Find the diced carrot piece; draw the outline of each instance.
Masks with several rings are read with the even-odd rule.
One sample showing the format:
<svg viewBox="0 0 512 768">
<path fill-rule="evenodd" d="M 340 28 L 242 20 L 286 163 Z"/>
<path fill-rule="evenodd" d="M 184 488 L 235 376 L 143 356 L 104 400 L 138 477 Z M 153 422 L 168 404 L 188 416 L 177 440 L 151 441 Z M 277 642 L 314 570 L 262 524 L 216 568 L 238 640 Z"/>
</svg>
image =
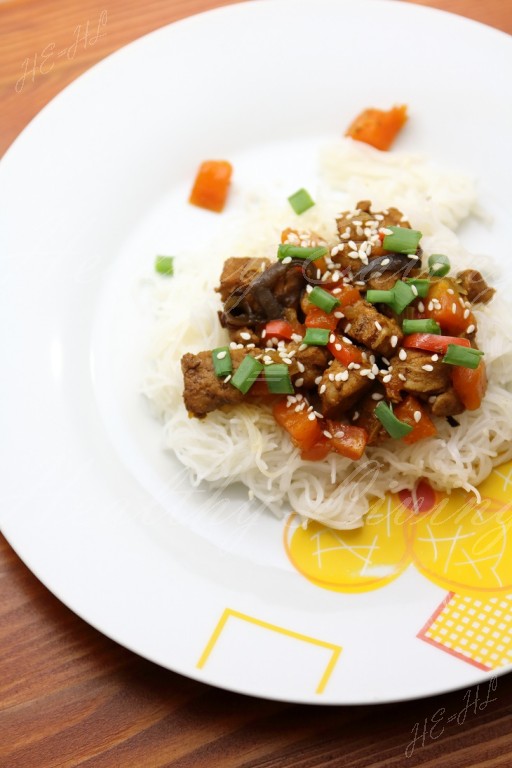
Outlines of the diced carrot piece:
<svg viewBox="0 0 512 768">
<path fill-rule="evenodd" d="M 327 420 L 327 428 L 332 436 L 330 440 L 331 444 L 331 450 L 345 457 L 353 460 L 357 460 L 361 458 L 368 442 L 368 434 L 364 428 L 330 420 Z"/>
<path fill-rule="evenodd" d="M 311 448 L 301 450 L 301 458 L 305 460 L 314 461 L 318 461 L 323 459 L 327 456 L 331 449 L 331 441 L 323 434 L 320 439 Z"/>
<path fill-rule="evenodd" d="M 346 135 L 354 139 L 368 144 L 380 150 L 388 150 L 391 146 L 397 135 L 407 120 L 407 107 L 404 105 L 391 107 L 388 111 L 371 108 L 365 110 L 358 115 L 348 128 Z"/>
<path fill-rule="evenodd" d="M 216 212 L 221 212 L 225 205 L 231 179 L 233 169 L 231 164 L 227 161 L 221 160 L 211 160 L 202 163 L 197 174 L 189 199 L 190 204 Z"/>
<path fill-rule="evenodd" d="M 294 444 L 304 452 L 310 450 L 321 440 L 323 433 L 317 419 L 309 419 L 309 413 L 305 410 L 296 412 L 294 406 L 288 407 L 287 400 L 285 397 L 273 405 L 273 414 L 275 419 L 289 434 Z"/>
<path fill-rule="evenodd" d="M 453 366 L 452 375 L 452 380 L 453 386 L 457 395 L 467 410 L 477 410 L 480 406 L 487 387 L 487 378 L 484 360 L 482 359 L 476 369 L 472 369 L 460 366 Z"/>
<path fill-rule="evenodd" d="M 433 436 L 437 434 L 437 429 L 426 408 L 420 401 L 410 394 L 398 405 L 394 407 L 394 415 L 401 421 L 413 427 L 413 431 L 401 439 L 407 444 L 412 444 L 422 439 Z M 420 413 L 420 417 L 417 422 L 414 415 Z"/>
<path fill-rule="evenodd" d="M 426 310 L 418 316 L 434 319 L 441 326 L 443 333 L 456 336 L 465 332 L 470 326 L 475 325 L 475 319 L 472 313 L 468 312 L 465 318 L 466 309 L 453 281 L 444 278 L 431 283 L 427 296 L 423 301 Z"/>
<path fill-rule="evenodd" d="M 335 329 L 339 321 L 339 319 L 335 317 L 333 313 L 327 313 L 319 307 L 312 305 L 308 310 L 305 320 L 306 327 L 317 328 L 322 328 L 331 330 Z"/>
</svg>

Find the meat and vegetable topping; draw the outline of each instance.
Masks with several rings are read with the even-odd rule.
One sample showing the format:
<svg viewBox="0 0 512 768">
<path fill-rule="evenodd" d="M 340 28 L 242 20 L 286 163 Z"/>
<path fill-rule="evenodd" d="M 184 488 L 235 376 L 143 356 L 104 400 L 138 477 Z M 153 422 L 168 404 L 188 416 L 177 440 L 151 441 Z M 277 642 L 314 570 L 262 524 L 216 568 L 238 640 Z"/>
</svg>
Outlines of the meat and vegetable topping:
<svg viewBox="0 0 512 768">
<path fill-rule="evenodd" d="M 265 258 L 227 258 L 217 290 L 224 304 L 218 318 L 231 339 L 225 347 L 182 357 L 185 405 L 192 416 L 202 418 L 215 409 L 247 402 L 270 404 L 276 421 L 287 431 L 305 460 L 322 459 L 330 450 L 357 461 L 367 446 L 394 438 L 410 444 L 437 433 L 436 420 L 447 417 L 455 425 L 454 415 L 479 408 L 486 389 L 485 363 L 476 343 L 476 322 L 472 311 L 474 304 L 490 302 L 494 293 L 477 270 L 469 269 L 452 276 L 447 256 L 432 253 L 424 265 L 420 234 L 395 207 L 373 213 L 370 201 L 361 201 L 355 209 L 337 216 L 338 242 L 327 244 L 316 233 L 285 230 L 274 263 Z"/>
</svg>

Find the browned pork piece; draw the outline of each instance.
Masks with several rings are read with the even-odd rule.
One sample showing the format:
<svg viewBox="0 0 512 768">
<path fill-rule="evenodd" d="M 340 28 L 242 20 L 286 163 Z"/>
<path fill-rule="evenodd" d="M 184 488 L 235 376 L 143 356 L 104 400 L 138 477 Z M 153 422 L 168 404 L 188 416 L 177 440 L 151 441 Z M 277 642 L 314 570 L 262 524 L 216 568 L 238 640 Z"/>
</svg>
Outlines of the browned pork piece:
<svg viewBox="0 0 512 768">
<path fill-rule="evenodd" d="M 359 300 L 355 304 L 345 307 L 343 311 L 346 319 L 342 325 L 346 334 L 357 341 L 380 355 L 388 357 L 394 353 L 396 347 L 401 343 L 403 336 L 401 328 L 395 320 L 382 314 L 371 304 L 365 300 Z"/>
<path fill-rule="evenodd" d="M 302 380 L 301 388 L 310 389 L 316 387 L 316 379 L 323 374 L 330 358 L 330 354 L 326 347 L 311 345 L 302 350 L 300 344 L 296 343 L 291 343 L 286 345 L 286 349 L 292 352 L 295 350 L 295 355 L 291 358 L 293 362 L 290 371 L 293 380 L 296 386 L 298 386 L 297 380 Z M 296 370 L 298 375 L 293 376 Z"/>
<path fill-rule="evenodd" d="M 247 287 L 260 273 L 270 265 L 269 259 L 265 258 L 231 257 L 225 260 L 220 280 L 220 286 L 216 289 L 220 294 L 222 301 L 225 302 L 234 292 Z"/>
<path fill-rule="evenodd" d="M 336 418 L 353 406 L 361 396 L 365 392 L 372 386 L 372 382 L 365 376 L 361 376 L 358 369 L 349 369 L 339 361 L 334 360 L 330 367 L 325 370 L 319 386 L 322 413 L 327 418 Z"/>
<path fill-rule="evenodd" d="M 495 289 L 488 286 L 485 280 L 479 271 L 472 269 L 468 269 L 458 273 L 456 279 L 458 284 L 467 298 L 472 303 L 489 303 L 492 299 L 495 293 Z"/>
<path fill-rule="evenodd" d="M 451 386 L 450 366 L 440 361 L 438 356 L 424 351 L 409 349 L 403 349 L 390 359 L 391 379 L 386 381 L 389 376 L 385 376 L 384 381 L 387 397 L 393 402 L 398 403 L 401 399 L 401 392 L 405 391 L 416 395 L 431 395 L 443 393 Z"/>
<path fill-rule="evenodd" d="M 460 414 L 465 410 L 464 406 L 460 400 L 452 386 L 444 392 L 436 396 L 431 396 L 430 403 L 430 408 L 433 415 L 441 417 L 454 416 Z"/>
<path fill-rule="evenodd" d="M 392 226 L 399 226 L 405 228 L 410 228 L 410 224 L 405 218 L 402 212 L 393 207 L 387 209 L 381 212 L 371 212 L 371 201 L 365 200 L 357 203 L 355 211 L 349 211 L 341 213 L 336 219 L 337 228 L 341 239 L 347 241 L 351 240 L 357 243 L 367 239 L 364 230 L 369 228 L 378 230 L 380 228 Z"/>
<path fill-rule="evenodd" d="M 375 445 L 387 440 L 389 436 L 382 423 L 375 414 L 375 409 L 380 401 L 373 398 L 371 393 L 366 393 L 355 405 L 351 416 L 351 420 L 353 424 L 366 430 L 368 434 L 368 445 Z M 381 393 L 379 388 L 377 391 Z"/>
<path fill-rule="evenodd" d="M 211 351 L 204 351 L 197 354 L 186 353 L 181 360 L 181 365 L 184 378 L 184 391 L 183 395 L 186 409 L 194 416 L 201 418 L 211 411 L 223 406 L 239 404 L 244 401 L 244 395 L 229 383 L 218 377 L 214 371 L 212 355 Z M 243 349 L 230 350 L 234 370 L 238 367 L 248 352 Z"/>
</svg>

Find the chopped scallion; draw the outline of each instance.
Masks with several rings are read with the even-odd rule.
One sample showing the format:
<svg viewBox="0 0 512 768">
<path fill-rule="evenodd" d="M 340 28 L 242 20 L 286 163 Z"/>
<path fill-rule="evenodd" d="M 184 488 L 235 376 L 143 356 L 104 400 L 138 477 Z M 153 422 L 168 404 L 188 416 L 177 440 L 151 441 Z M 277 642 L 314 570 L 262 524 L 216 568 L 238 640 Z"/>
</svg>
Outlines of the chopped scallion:
<svg viewBox="0 0 512 768">
<path fill-rule="evenodd" d="M 174 257 L 170 256 L 157 255 L 155 261 L 155 270 L 160 274 L 170 276 L 174 275 Z"/>
<path fill-rule="evenodd" d="M 413 428 L 412 426 L 401 421 L 396 417 L 388 404 L 381 400 L 375 408 L 375 414 L 386 430 L 391 437 L 397 439 L 404 437 L 412 432 Z"/>
<path fill-rule="evenodd" d="M 391 304 L 394 300 L 394 294 L 393 290 L 368 290 L 366 294 L 366 300 L 371 303 L 382 303 Z"/>
<path fill-rule="evenodd" d="M 397 253 L 412 255 L 416 254 L 417 248 L 422 235 L 422 232 L 408 228 L 395 226 L 390 226 L 386 228 L 391 230 L 392 234 L 385 236 L 382 244 L 384 249 Z"/>
<path fill-rule="evenodd" d="M 295 258 L 313 261 L 323 256 L 327 255 L 328 251 L 326 247 L 321 246 L 313 247 L 303 247 L 290 244 L 279 244 L 277 256 L 280 261 L 286 258 Z"/>
<path fill-rule="evenodd" d="M 401 314 L 404 310 L 416 297 L 410 285 L 409 285 L 401 280 L 397 280 L 392 290 L 394 296 L 393 300 L 390 304 L 391 308 L 398 314 Z"/>
<path fill-rule="evenodd" d="M 231 384 L 241 391 L 244 395 L 248 392 L 261 371 L 263 370 L 264 365 L 250 355 L 247 355 L 243 360 L 231 379 Z"/>
<path fill-rule="evenodd" d="M 212 352 L 212 357 L 215 374 L 219 377 L 223 377 L 231 373 L 233 369 L 233 366 L 229 347 L 225 346 L 223 347 L 215 348 Z"/>
<path fill-rule="evenodd" d="M 316 285 L 308 295 L 309 301 L 323 310 L 328 314 L 331 313 L 334 308 L 340 305 L 340 301 L 330 293 L 317 286 Z"/>
<path fill-rule="evenodd" d="M 447 352 L 442 361 L 444 363 L 474 369 L 478 367 L 481 357 L 485 354 L 480 350 L 461 346 L 457 344 L 449 344 L 447 348 Z"/>
<path fill-rule="evenodd" d="M 427 279 L 406 278 L 405 281 L 408 284 L 415 287 L 417 291 L 418 296 L 422 298 L 426 298 L 427 297 L 430 285 L 430 281 Z"/>
<path fill-rule="evenodd" d="M 288 200 L 295 213 L 299 215 L 315 205 L 315 203 L 307 191 L 303 187 L 296 192 L 292 195 L 288 197 Z"/>
<path fill-rule="evenodd" d="M 308 327 L 302 341 L 305 344 L 309 345 L 313 345 L 324 346 L 328 344 L 331 332 L 329 329 L 317 328 Z"/>
<path fill-rule="evenodd" d="M 403 319 L 402 328 L 404 335 L 409 335 L 415 333 L 441 334 L 441 328 L 435 320 L 431 319 Z"/>
<path fill-rule="evenodd" d="M 448 274 L 451 267 L 450 262 L 447 256 L 443 254 L 431 254 L 428 259 L 428 263 L 429 269 L 430 274 L 437 277 L 442 277 Z"/>
<path fill-rule="evenodd" d="M 264 369 L 265 377 L 269 391 L 274 394 L 293 394 L 294 390 L 289 373 L 289 366 L 284 363 L 276 363 L 272 364 L 266 365 Z"/>
</svg>

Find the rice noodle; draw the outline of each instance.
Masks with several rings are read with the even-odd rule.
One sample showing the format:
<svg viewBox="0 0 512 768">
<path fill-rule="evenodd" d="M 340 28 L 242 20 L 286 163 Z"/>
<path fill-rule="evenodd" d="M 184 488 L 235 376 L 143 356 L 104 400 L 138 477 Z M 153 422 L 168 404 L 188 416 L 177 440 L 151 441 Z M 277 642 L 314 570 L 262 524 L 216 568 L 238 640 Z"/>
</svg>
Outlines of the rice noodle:
<svg viewBox="0 0 512 768">
<path fill-rule="evenodd" d="M 437 420 L 438 435 L 411 445 L 395 441 L 368 448 L 364 459 L 357 464 L 334 453 L 317 462 L 303 461 L 286 433 L 276 424 L 268 406 L 244 404 L 227 411 L 217 410 L 201 420 L 189 417 L 183 404 L 180 359 L 185 352 L 194 353 L 226 344 L 229 338 L 218 322 L 219 297 L 215 292 L 224 259 L 230 256 L 274 255 L 281 230 L 288 226 L 313 229 L 332 241 L 335 232 L 334 215 L 342 209 L 353 208 L 359 199 L 371 199 L 374 211 L 393 205 L 400 208 L 423 235 L 422 246 L 426 252 L 446 252 L 454 269 L 475 266 L 475 260 L 461 245 L 452 229 L 477 208 L 473 182 L 458 174 L 436 171 L 416 155 L 380 152 L 345 139 L 321 154 L 321 177 L 324 181 L 316 196 L 317 204 L 298 219 L 287 204 L 277 208 L 264 201 L 254 206 L 240 226 L 239 240 L 224 241 L 203 257 L 193 253 L 180 260 L 171 281 L 155 281 L 156 325 L 150 351 L 150 364 L 143 388 L 157 417 L 164 423 L 164 444 L 189 471 L 193 485 L 206 481 L 216 488 L 241 481 L 251 495 L 279 516 L 292 510 L 335 528 L 352 528 L 360 526 L 372 500 L 388 492 L 412 487 L 419 478 L 426 477 L 435 488 L 448 491 L 459 487 L 478 494 L 476 488 L 496 465 L 512 457 L 512 328 L 502 323 L 509 311 L 498 294 L 488 306 L 476 307 L 479 346 L 485 351 L 489 386 L 480 410 L 457 416 L 460 426 L 452 429 L 446 420 Z M 188 297 L 193 293 L 202 297 L 192 308 Z M 479 256 L 478 268 L 487 273 L 482 261 Z"/>
</svg>

